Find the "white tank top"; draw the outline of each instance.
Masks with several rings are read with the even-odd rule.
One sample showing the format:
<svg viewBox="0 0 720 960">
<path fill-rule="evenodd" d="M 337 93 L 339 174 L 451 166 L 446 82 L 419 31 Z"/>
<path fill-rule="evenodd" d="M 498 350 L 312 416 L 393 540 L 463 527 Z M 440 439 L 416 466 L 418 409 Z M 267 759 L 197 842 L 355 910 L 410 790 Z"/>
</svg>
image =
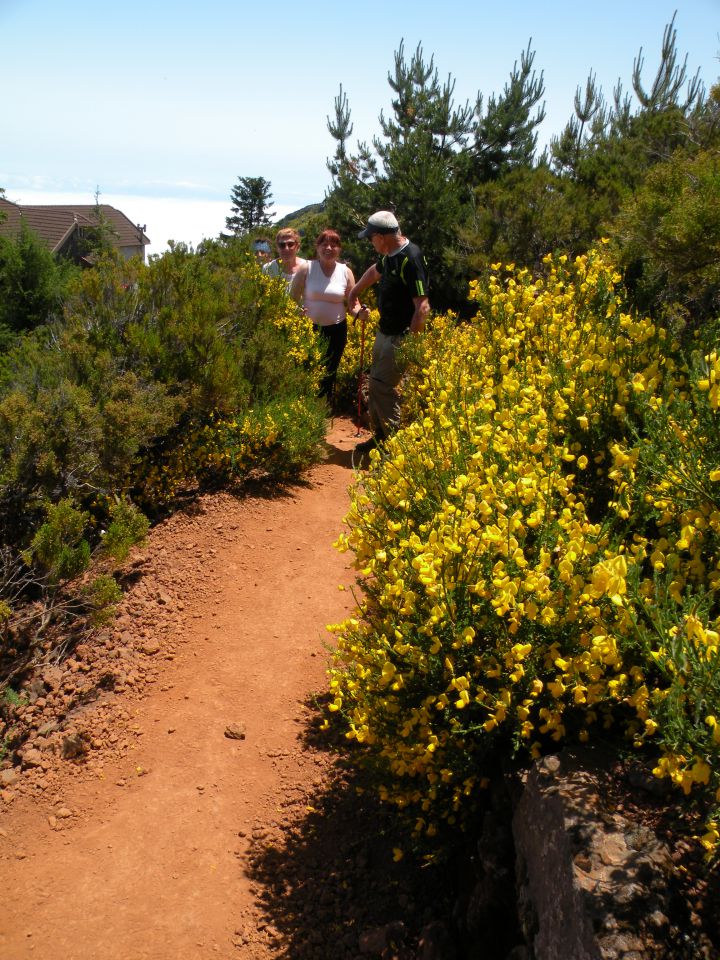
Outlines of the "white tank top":
<svg viewBox="0 0 720 960">
<path fill-rule="evenodd" d="M 307 314 L 316 325 L 323 326 L 328 326 L 340 323 L 346 319 L 345 302 L 346 297 L 348 268 L 345 264 L 337 263 L 331 276 L 327 277 L 324 273 L 320 264 L 317 260 L 311 260 L 308 267 L 303 298 L 304 307 Z"/>
</svg>

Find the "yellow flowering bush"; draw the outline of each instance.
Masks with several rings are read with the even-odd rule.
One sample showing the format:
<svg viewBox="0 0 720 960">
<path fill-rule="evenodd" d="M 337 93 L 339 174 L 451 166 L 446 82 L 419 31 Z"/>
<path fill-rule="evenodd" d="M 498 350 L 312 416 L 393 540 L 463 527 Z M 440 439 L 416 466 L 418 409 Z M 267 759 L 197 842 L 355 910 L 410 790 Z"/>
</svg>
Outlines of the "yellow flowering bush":
<svg viewBox="0 0 720 960">
<path fill-rule="evenodd" d="M 274 279 L 260 273 L 257 279 L 262 292 L 261 296 L 274 306 L 270 318 L 273 327 L 286 339 L 286 356 L 300 368 L 306 370 L 310 376 L 309 385 L 316 393 L 319 389 L 322 370 L 322 350 L 320 342 L 315 334 L 312 322 L 305 314 L 298 310 L 294 302 L 284 295 L 278 299 L 278 286 L 282 295 L 285 291 L 285 281 Z"/>
<path fill-rule="evenodd" d="M 664 330 L 625 311 L 617 274 L 599 251 L 575 259 L 547 257 L 541 276 L 496 264 L 487 282 L 470 285 L 478 313 L 470 324 L 437 318 L 431 333 L 412 345 L 411 378 L 404 391 L 408 425 L 392 437 L 354 489 L 341 549 L 351 549 L 364 579 L 363 599 L 353 617 L 335 627 L 339 644 L 330 676 L 330 712 L 381 772 L 381 796 L 416 816 L 416 830 L 433 835 L 441 823 L 462 821 L 503 751 L 524 751 L 533 757 L 566 741 L 618 737 L 631 749 L 655 748 L 658 774 L 711 799 L 720 786 L 718 648 L 718 502 L 720 454 L 716 357 L 711 353 L 695 366 L 683 363 Z M 687 453 L 688 436 L 702 423 Z"/>
</svg>

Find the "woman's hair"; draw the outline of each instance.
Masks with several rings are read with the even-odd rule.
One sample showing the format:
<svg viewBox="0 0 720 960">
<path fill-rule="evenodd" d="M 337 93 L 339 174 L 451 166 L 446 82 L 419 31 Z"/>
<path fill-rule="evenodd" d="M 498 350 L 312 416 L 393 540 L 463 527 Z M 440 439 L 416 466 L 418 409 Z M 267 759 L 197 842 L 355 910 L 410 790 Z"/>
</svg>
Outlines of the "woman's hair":
<svg viewBox="0 0 720 960">
<path fill-rule="evenodd" d="M 339 234 L 333 229 L 328 228 L 321 232 L 316 239 L 315 244 L 316 247 L 328 239 L 336 241 L 339 246 L 342 247 L 342 242 Z"/>
<path fill-rule="evenodd" d="M 283 240 L 294 240 L 297 244 L 299 248 L 301 241 L 299 233 L 293 228 L 282 228 L 277 233 L 275 239 L 276 243 Z"/>
</svg>

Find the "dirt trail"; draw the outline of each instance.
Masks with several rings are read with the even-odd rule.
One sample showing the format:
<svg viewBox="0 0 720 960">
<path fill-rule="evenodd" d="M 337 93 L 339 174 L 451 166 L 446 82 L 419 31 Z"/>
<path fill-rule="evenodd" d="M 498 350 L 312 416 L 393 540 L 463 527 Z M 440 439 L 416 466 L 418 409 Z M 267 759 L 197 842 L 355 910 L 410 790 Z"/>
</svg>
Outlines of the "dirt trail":
<svg viewBox="0 0 720 960">
<path fill-rule="evenodd" d="M 292 910 L 309 910 L 305 925 L 315 928 L 328 916 L 311 908 L 312 886 L 300 869 L 323 872 L 321 852 L 306 819 L 326 803 L 333 765 L 330 755 L 308 741 L 309 695 L 324 688 L 329 636 L 324 625 L 342 618 L 352 605 L 352 595 L 337 588 L 353 581 L 347 558 L 332 548 L 347 508 L 351 449 L 358 439 L 350 421 L 336 420 L 328 438 L 328 459 L 310 472 L 306 482 L 275 498 L 211 496 L 156 528 L 133 567 L 120 619 L 91 646 L 46 674 L 41 696 L 24 709 L 39 731 L 22 776 L 0 791 L 0 956 L 5 960 L 123 960 L 292 956 L 356 955 L 359 912 L 351 909 L 353 928 L 332 950 L 314 928 L 298 934 Z M 341 782 L 326 816 L 348 826 Z M 265 908 L 279 892 L 291 900 L 273 926 Z M 270 881 L 272 852 L 284 848 L 286 877 Z M 69 708 L 60 731 L 52 731 L 52 712 L 59 702 Z M 89 747 L 81 756 L 62 759 L 59 745 L 71 743 Z M 311 898 L 292 903 L 293 890 L 305 886 Z M 344 922 L 335 900 L 325 892 L 336 920 Z M 367 851 L 355 855 L 354 867 L 366 866 Z M 302 846 L 305 863 L 294 857 Z"/>
</svg>

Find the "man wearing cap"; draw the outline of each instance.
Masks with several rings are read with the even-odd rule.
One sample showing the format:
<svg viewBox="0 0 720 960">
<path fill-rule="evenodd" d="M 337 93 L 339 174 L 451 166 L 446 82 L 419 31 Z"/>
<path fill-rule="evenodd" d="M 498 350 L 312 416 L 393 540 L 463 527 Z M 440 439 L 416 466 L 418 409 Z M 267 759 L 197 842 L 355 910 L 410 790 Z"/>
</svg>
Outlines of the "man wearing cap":
<svg viewBox="0 0 720 960">
<path fill-rule="evenodd" d="M 420 249 L 401 234 L 397 219 L 391 211 L 378 211 L 370 216 L 366 226 L 357 236 L 369 238 L 379 258 L 359 279 L 348 295 L 348 311 L 358 316 L 365 308 L 355 312 L 359 294 L 379 281 L 378 300 L 380 319 L 373 349 L 369 383 L 369 415 L 374 437 L 355 447 L 358 453 L 367 453 L 398 427 L 400 420 L 400 406 L 397 388 L 402 376 L 402 369 L 398 364 L 396 354 L 406 334 L 422 332 L 430 307 L 428 297 L 428 277 L 425 259 Z"/>
</svg>

